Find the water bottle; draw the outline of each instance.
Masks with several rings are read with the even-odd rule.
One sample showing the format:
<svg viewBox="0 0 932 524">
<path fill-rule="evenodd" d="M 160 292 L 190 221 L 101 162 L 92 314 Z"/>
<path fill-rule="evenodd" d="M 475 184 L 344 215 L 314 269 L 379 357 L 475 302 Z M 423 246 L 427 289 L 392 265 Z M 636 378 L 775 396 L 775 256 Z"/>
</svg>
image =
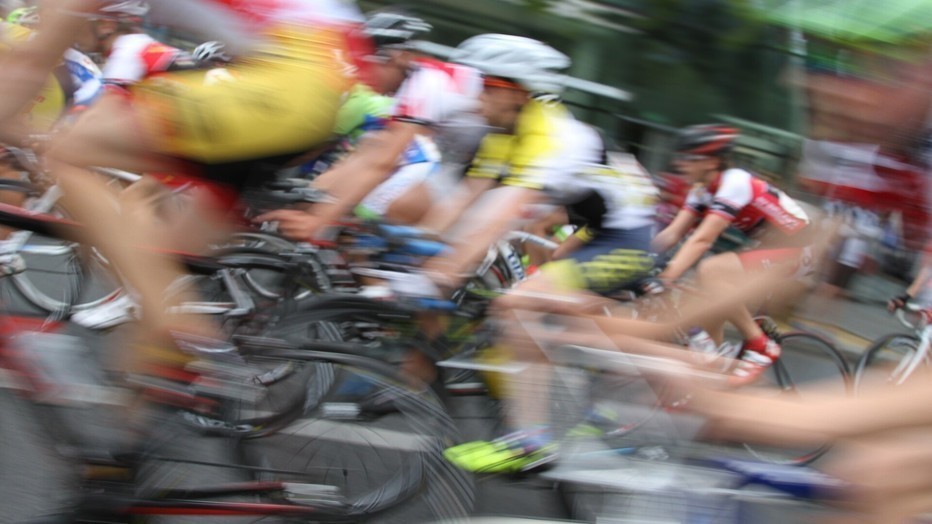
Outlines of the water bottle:
<svg viewBox="0 0 932 524">
<path fill-rule="evenodd" d="M 688 331 L 688 346 L 693 351 L 711 356 L 714 356 L 717 351 L 718 347 L 716 343 L 706 331 L 695 326 Z"/>
</svg>

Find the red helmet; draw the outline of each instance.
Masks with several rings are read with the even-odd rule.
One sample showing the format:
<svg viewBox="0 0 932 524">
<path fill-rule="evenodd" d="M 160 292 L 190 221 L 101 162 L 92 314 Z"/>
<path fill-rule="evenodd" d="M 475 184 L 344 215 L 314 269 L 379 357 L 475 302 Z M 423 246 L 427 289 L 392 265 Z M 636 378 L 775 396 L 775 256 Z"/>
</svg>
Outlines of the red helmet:
<svg viewBox="0 0 932 524">
<path fill-rule="evenodd" d="M 709 156 L 718 157 L 727 155 L 733 148 L 740 134 L 738 128 L 717 124 L 706 124 L 688 127 L 682 130 L 676 150 L 680 154 Z"/>
</svg>

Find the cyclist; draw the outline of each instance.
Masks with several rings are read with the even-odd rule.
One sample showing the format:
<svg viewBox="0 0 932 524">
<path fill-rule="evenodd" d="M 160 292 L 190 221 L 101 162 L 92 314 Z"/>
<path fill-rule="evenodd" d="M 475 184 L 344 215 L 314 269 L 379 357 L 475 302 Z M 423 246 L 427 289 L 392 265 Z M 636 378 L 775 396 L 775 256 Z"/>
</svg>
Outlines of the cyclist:
<svg viewBox="0 0 932 524">
<path fill-rule="evenodd" d="M 466 177 L 484 182 L 489 191 L 481 200 L 467 194 L 464 199 L 470 210 L 452 231 L 453 253 L 428 261 L 424 275 L 406 282 L 400 291 L 412 294 L 440 294 L 439 287 L 457 287 L 466 273 L 480 262 L 490 245 L 521 221 L 531 206 L 540 203 L 562 205 L 587 204 L 580 210 L 588 219 L 591 238 L 565 259 L 544 265 L 538 274 L 495 302 L 497 320 L 513 319 L 512 310 L 575 312 L 565 306 L 567 295 L 582 291 L 609 292 L 644 274 L 652 265 L 648 253 L 653 232 L 655 189 L 645 171 L 629 156 L 612 153 L 596 130 L 574 119 L 559 99 L 565 83 L 561 72 L 570 66 L 570 58 L 540 41 L 510 35 L 488 34 L 468 39 L 457 48 L 452 60 L 478 68 L 485 75 L 481 114 L 495 130 L 484 137 Z M 523 373 L 520 387 L 510 378 L 506 381 L 510 421 L 519 430 L 490 443 L 471 443 L 448 450 L 447 457 L 465 469 L 490 472 L 523 470 L 554 458 L 546 414 L 540 400 L 545 398 L 550 375 L 541 355 L 518 340 L 518 336 L 505 336 L 511 350 L 521 353 L 520 358 L 540 364 Z"/>
<path fill-rule="evenodd" d="M 134 246 L 139 237 L 158 244 L 164 232 L 141 229 L 135 212 L 121 215 L 111 206 L 101 204 L 109 193 L 104 185 L 85 166 L 104 165 L 140 172 L 170 170 L 181 159 L 205 166 L 203 174 L 224 185 L 223 192 L 235 191 L 245 181 L 233 178 L 226 166 L 247 164 L 266 157 L 278 162 L 328 140 L 340 99 L 353 81 L 338 58 L 356 56 L 353 32 L 362 18 L 352 5 L 340 2 L 283 0 L 254 3 L 187 0 L 183 2 L 162 1 L 162 7 L 183 23 L 198 25 L 189 13 L 196 8 L 200 22 L 212 21 L 209 27 L 241 32 L 240 47 L 250 60 L 235 68 L 239 81 L 205 86 L 202 72 L 169 73 L 130 87 L 131 97 L 105 96 L 52 143 L 45 158 L 65 194 L 65 203 L 74 216 L 88 227 L 88 238 L 112 260 L 140 299 L 148 344 L 166 344 L 163 362 L 152 367 L 171 366 L 187 361 L 172 349 L 167 333 L 181 331 L 217 336 L 213 328 L 200 319 L 170 316 L 161 295 L 179 273 L 170 261 L 140 254 Z M 17 82 L 4 82 L 0 116 L 14 114 L 29 98 L 72 39 L 108 13 L 129 5 L 95 0 L 63 0 L 44 12 L 37 35 L 9 55 L 3 75 Z M 212 208 L 200 207 L 194 210 L 208 217 L 186 230 L 189 236 L 199 236 L 198 225 L 209 229 L 202 234 L 214 234 L 222 219 Z M 162 359 L 159 355 L 143 352 L 142 358 Z"/>
<path fill-rule="evenodd" d="M 373 39 L 377 51 L 372 58 L 376 64 L 373 68 L 378 92 L 364 84 L 356 84 L 339 112 L 335 134 L 346 137 L 339 154 L 345 155 L 351 152 L 366 133 L 384 129 L 391 119 L 396 102 L 389 94 L 396 94 L 409 77 L 407 68 L 400 67 L 405 58 L 390 58 L 394 52 L 418 61 L 413 45 L 431 30 L 432 26 L 423 20 L 400 11 L 385 10 L 372 13 L 366 18 L 365 33 Z M 393 222 L 414 223 L 424 212 L 424 202 L 430 202 L 434 196 L 430 180 L 440 161 L 440 152 L 432 137 L 421 134 L 415 136 L 401 156 L 394 171 L 359 203 L 355 211 L 357 215 L 370 218 L 383 217 Z M 408 68 L 418 67 L 408 63 Z"/>
<path fill-rule="evenodd" d="M 918 300 L 927 307 L 932 304 L 929 285 L 932 280 L 932 245 L 927 244 L 923 251 L 920 270 L 914 279 L 903 293 L 888 300 L 887 309 L 891 312 L 903 308 L 912 301 Z"/>
<path fill-rule="evenodd" d="M 929 123 L 927 116 L 932 103 L 932 65 L 929 61 L 932 12 L 932 3 L 915 1 L 867 2 L 805 0 L 760 13 L 774 24 L 805 35 L 805 70 L 794 76 L 807 96 L 811 137 L 824 146 L 839 148 L 836 162 L 823 164 L 850 172 L 851 161 L 871 155 L 901 162 L 896 171 L 910 170 L 928 177 Z M 845 498 L 846 508 L 857 512 L 864 522 L 911 522 L 932 511 L 932 477 L 928 476 L 932 455 L 927 445 L 932 427 L 932 412 L 927 401 L 932 391 L 927 375 L 898 386 L 859 391 L 855 397 L 827 391 L 823 395 L 764 399 L 746 395 L 705 392 L 692 398 L 691 407 L 711 420 L 706 429 L 714 436 L 726 436 L 746 442 L 752 440 L 780 446 L 833 442 L 833 451 L 821 467 L 852 486 L 852 496 Z M 913 207 L 927 215 L 921 203 L 927 193 L 899 177 L 883 205 L 908 213 Z M 914 231 L 903 236 L 921 245 L 928 240 L 928 221 L 916 220 Z M 881 180 L 894 169 L 884 169 L 880 162 L 868 160 Z M 845 187 L 877 191 L 874 186 L 851 183 L 848 176 Z M 923 275 L 908 289 L 911 297 L 918 293 Z M 906 300 L 904 296 L 890 306 Z"/>
<path fill-rule="evenodd" d="M 680 242 L 698 221 L 698 227 L 677 251 L 659 277 L 672 282 L 680 277 L 706 254 L 721 234 L 732 225 L 759 242 L 762 248 L 736 253 L 724 253 L 707 258 L 700 263 L 697 270 L 701 286 L 706 287 L 712 282 L 733 282 L 736 287 L 742 279 L 735 276 L 778 265 L 790 266 L 788 274 L 803 274 L 811 270 L 809 219 L 804 210 L 783 192 L 745 170 L 728 166 L 727 159 L 739 136 L 737 129 L 721 125 L 701 125 L 688 128 L 682 132 L 675 159 L 675 166 L 695 187 L 691 190 L 682 209 L 670 225 L 657 235 L 653 245 L 658 252 L 664 252 Z M 731 381 L 737 386 L 753 382 L 780 356 L 780 346 L 765 335 L 746 308 L 737 308 L 730 319 L 745 340 Z M 709 332 L 718 344 L 723 340 L 723 324 L 709 326 Z"/>
<path fill-rule="evenodd" d="M 142 21 L 151 8 L 145 0 L 128 0 L 115 3 L 103 8 L 91 18 L 90 22 L 78 36 L 76 46 L 80 50 L 93 56 L 103 57 L 103 76 L 108 85 L 123 87 L 133 84 L 153 75 L 169 71 L 193 69 L 197 64 L 188 53 L 157 41 L 142 30 Z"/>
<path fill-rule="evenodd" d="M 37 132 L 47 133 L 68 115 L 73 116 L 95 101 L 102 92 L 102 75 L 98 67 L 85 55 L 70 47 L 65 52 L 62 61 L 54 68 L 53 73 L 43 89 L 35 98 L 23 117 L 26 123 Z M 0 47 L 3 53 L 31 38 L 34 33 L 29 27 L 38 24 L 38 9 L 34 8 L 20 8 L 13 12 L 6 23 L 0 23 Z M 7 149 L 0 148 L 0 178 L 24 180 L 28 174 Z M 11 255 L 0 263 L 0 272 L 9 273 L 21 270 L 25 265 L 19 255 Z M 25 197 L 21 192 L 0 192 L 0 202 L 18 206 L 23 204 Z M 10 231 L 2 228 L 0 235 L 5 238 Z"/>
<path fill-rule="evenodd" d="M 226 52 L 226 47 L 222 42 L 216 41 L 208 41 L 197 46 L 192 52 L 193 59 L 197 61 L 198 67 L 207 69 L 204 80 L 208 84 L 219 82 L 235 80 L 235 76 L 228 70 L 228 66 L 234 58 Z"/>
<path fill-rule="evenodd" d="M 292 210 L 281 210 L 258 217 L 259 221 L 277 221 L 282 234 L 295 239 L 306 239 L 317 234 L 322 227 L 354 211 L 359 203 L 369 196 L 369 204 L 381 211 L 391 205 L 400 208 L 403 221 L 416 221 L 425 213 L 441 188 L 435 186 L 431 166 L 420 162 L 418 167 L 405 172 L 398 172 L 399 162 L 410 163 L 405 157 L 409 154 L 413 143 L 429 156 L 431 165 L 441 160 L 437 144 L 441 142 L 448 145 L 454 140 L 479 142 L 476 135 L 461 136 L 460 131 L 451 125 L 465 113 L 475 112 L 482 79 L 475 69 L 418 56 L 412 48 L 413 39 L 427 31 L 430 26 L 418 18 L 393 11 L 384 11 L 370 17 L 365 30 L 375 40 L 377 50 L 369 59 L 377 63 L 378 81 L 375 89 L 384 93 L 395 93 L 395 104 L 385 130 L 373 134 L 343 162 L 315 181 L 315 185 L 328 190 L 334 198 L 333 203 L 314 206 L 310 213 Z M 385 191 L 382 196 L 372 191 Z M 469 144 L 459 147 L 469 150 Z"/>
<path fill-rule="evenodd" d="M 212 67 L 223 67 L 232 61 L 232 57 L 226 51 L 226 47 L 222 42 L 216 41 L 208 41 L 197 46 L 192 52 L 193 58 L 205 65 Z"/>
</svg>

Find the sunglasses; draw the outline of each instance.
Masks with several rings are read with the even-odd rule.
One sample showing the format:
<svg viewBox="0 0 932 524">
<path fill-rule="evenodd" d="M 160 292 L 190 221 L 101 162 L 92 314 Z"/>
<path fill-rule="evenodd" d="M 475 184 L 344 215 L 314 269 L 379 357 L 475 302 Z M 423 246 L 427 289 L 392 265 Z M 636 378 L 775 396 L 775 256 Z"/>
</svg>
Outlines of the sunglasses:
<svg viewBox="0 0 932 524">
<path fill-rule="evenodd" d="M 513 90 L 519 90 L 524 91 L 525 89 L 519 84 L 511 80 L 499 77 L 489 76 L 483 76 L 483 84 L 485 88 L 501 88 Z"/>
</svg>

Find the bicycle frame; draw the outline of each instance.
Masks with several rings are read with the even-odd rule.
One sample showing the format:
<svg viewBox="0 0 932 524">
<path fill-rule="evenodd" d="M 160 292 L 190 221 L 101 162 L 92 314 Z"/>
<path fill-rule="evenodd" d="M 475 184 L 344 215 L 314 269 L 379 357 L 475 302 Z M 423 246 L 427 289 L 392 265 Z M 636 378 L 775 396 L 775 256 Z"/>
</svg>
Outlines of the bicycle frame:
<svg viewBox="0 0 932 524">
<path fill-rule="evenodd" d="M 85 479 L 86 486 L 77 508 L 71 510 L 66 520 L 93 518 L 95 522 L 123 522 L 123 517 L 142 516 L 276 516 L 312 519 L 322 521 L 352 521 L 355 511 L 365 511 L 365 508 L 351 508 L 333 486 L 293 482 L 265 481 L 236 482 L 191 488 L 161 490 L 149 496 L 129 495 L 127 490 L 116 489 L 113 478 Z M 76 396 L 64 394 L 60 383 L 53 382 L 30 355 L 31 350 L 10 341 L 22 337 L 27 329 L 37 329 L 47 333 L 60 327 L 59 323 L 48 324 L 41 319 L 5 316 L 0 316 L 0 388 L 14 390 L 32 406 L 57 405 L 72 403 L 127 406 L 130 402 L 128 396 L 114 388 L 100 387 L 104 394 Z M 55 410 L 43 410 L 43 421 L 49 425 L 49 434 L 66 449 L 78 442 L 67 420 L 56 416 Z M 294 475 L 300 472 L 270 470 L 265 468 L 159 457 L 146 455 L 147 460 L 173 462 L 257 472 L 276 472 Z M 214 500 L 231 496 L 266 496 L 270 502 L 250 502 Z M 69 458 L 92 467 L 101 463 L 78 456 Z M 302 352 L 294 356 L 313 356 L 313 352 Z"/>
<path fill-rule="evenodd" d="M 918 338 L 919 342 L 911 358 L 898 363 L 890 375 L 897 377 L 895 385 L 902 385 L 921 365 L 927 365 L 929 361 L 930 346 L 932 346 L 932 324 L 929 323 L 923 308 L 913 305 L 908 305 L 907 308 L 912 312 L 921 313 L 922 319 L 918 325 L 913 323 L 906 319 L 902 308 L 896 311 L 896 316 L 901 324 L 913 331 Z"/>
</svg>

